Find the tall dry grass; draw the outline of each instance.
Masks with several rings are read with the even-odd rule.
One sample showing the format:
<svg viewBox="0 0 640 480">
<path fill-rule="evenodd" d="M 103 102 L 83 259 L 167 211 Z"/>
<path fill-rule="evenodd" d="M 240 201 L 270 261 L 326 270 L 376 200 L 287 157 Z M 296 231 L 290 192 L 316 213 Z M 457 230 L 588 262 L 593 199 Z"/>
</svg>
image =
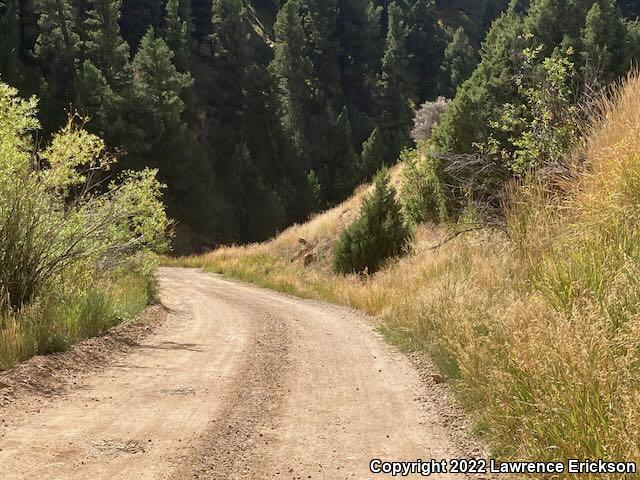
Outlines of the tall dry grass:
<svg viewBox="0 0 640 480">
<path fill-rule="evenodd" d="M 449 378 L 462 403 L 476 416 L 478 432 L 485 435 L 500 458 L 560 459 L 577 458 L 640 461 L 640 194 L 640 78 L 632 76 L 603 103 L 602 114 L 579 155 L 581 162 L 553 194 L 540 184 L 519 186 L 508 207 L 509 237 L 494 231 L 474 234 L 432 249 L 446 233 L 433 227 L 419 227 L 413 252 L 370 278 L 334 276 L 328 267 L 330 248 L 320 249 L 316 263 L 309 268 L 290 260 L 300 237 L 328 245 L 358 205 L 359 196 L 306 225 L 294 227 L 272 242 L 247 247 L 223 248 L 205 256 L 174 260 L 173 264 L 205 268 L 301 296 L 318 298 L 359 308 L 379 318 L 381 330 L 392 340 L 408 349 L 426 349 Z"/>
</svg>

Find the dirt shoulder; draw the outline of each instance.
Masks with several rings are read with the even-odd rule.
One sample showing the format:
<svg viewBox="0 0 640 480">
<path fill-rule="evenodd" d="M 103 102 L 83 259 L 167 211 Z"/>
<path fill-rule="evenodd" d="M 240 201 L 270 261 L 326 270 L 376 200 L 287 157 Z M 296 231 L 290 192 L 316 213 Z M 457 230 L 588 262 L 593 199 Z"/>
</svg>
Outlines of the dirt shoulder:
<svg viewBox="0 0 640 480">
<path fill-rule="evenodd" d="M 53 397 L 60 396 L 77 386 L 81 378 L 105 367 L 119 356 L 128 352 L 137 347 L 140 341 L 154 331 L 167 317 L 167 311 L 162 305 L 156 304 L 148 307 L 133 321 L 120 324 L 99 337 L 92 338 L 74 345 L 69 351 L 43 356 L 37 356 L 11 369 L 0 372 L 0 419 L 2 415 L 2 410 L 17 402 L 28 400 L 32 397 Z"/>
</svg>

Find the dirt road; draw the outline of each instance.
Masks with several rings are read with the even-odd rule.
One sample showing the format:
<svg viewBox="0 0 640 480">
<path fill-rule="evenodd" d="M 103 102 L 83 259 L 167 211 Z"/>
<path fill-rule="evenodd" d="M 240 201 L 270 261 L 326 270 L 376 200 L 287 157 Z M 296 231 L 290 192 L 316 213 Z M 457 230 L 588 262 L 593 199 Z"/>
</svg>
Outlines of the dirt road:
<svg viewBox="0 0 640 480">
<path fill-rule="evenodd" d="M 4 480 L 27 479 L 129 479 L 352 479 L 391 478 L 369 474 L 370 459 L 406 460 L 452 458 L 463 454 L 453 441 L 446 421 L 438 412 L 424 383 L 409 360 L 377 336 L 365 317 L 346 309 L 297 299 L 192 270 L 163 268 L 160 272 L 161 299 L 171 312 L 169 319 L 135 349 L 81 382 L 62 398 L 33 400 L 28 411 L 0 411 L 0 477 Z"/>
</svg>

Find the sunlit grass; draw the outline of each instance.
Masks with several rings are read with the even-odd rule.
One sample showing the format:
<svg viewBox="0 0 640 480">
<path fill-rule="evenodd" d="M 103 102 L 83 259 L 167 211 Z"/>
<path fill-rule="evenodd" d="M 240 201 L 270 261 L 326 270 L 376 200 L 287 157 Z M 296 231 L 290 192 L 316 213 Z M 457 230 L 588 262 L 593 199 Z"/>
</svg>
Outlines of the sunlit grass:
<svg viewBox="0 0 640 480">
<path fill-rule="evenodd" d="M 171 261 L 175 264 L 202 268 L 294 294 L 352 306 L 378 317 L 382 334 L 406 350 L 427 350 L 443 373 L 449 377 L 459 399 L 475 416 L 478 431 L 489 439 L 495 455 L 504 458 L 556 459 L 583 458 L 640 462 L 640 228 L 640 80 L 633 77 L 604 105 L 602 118 L 578 157 L 584 159 L 554 197 L 540 184 L 516 187 L 507 210 L 510 238 L 498 232 L 472 234 L 452 241 L 435 251 L 431 249 L 446 233 L 435 227 L 418 228 L 413 252 L 369 278 L 335 276 L 329 268 L 331 243 L 345 224 L 345 213 L 358 208 L 361 194 L 304 226 L 296 226 L 271 242 L 247 247 L 223 248 L 204 256 Z M 291 258 L 299 247 L 299 236 L 325 249 L 317 262 L 306 268 Z M 599 475 L 602 480 L 616 476 Z"/>
<path fill-rule="evenodd" d="M 9 368 L 35 355 L 51 353 L 67 350 L 73 344 L 88 338 L 102 334 L 117 324 L 135 318 L 155 296 L 154 281 L 139 275 L 129 274 L 99 281 L 87 289 L 81 289 L 54 295 L 45 295 L 32 304 L 26 306 L 18 312 L 6 312 L 0 319 L 0 370 Z"/>
</svg>

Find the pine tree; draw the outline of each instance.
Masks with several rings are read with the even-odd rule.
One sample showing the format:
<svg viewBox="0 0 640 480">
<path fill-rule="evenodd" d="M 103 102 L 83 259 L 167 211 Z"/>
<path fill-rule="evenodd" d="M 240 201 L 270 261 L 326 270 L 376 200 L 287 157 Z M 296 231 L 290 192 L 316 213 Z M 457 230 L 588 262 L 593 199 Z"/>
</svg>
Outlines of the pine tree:
<svg viewBox="0 0 640 480">
<path fill-rule="evenodd" d="M 361 162 L 362 168 L 365 178 L 369 178 L 379 170 L 384 164 L 386 156 L 386 145 L 383 136 L 377 126 L 363 145 L 361 157 Z"/>
<path fill-rule="evenodd" d="M 134 90 L 135 105 L 134 122 L 144 133 L 144 138 L 131 148 L 136 152 L 164 152 L 163 157 L 170 156 L 170 150 L 164 148 L 168 142 L 175 141 L 175 137 L 183 135 L 186 130 L 186 125 L 183 118 L 186 106 L 183 98 L 187 89 L 193 84 L 190 74 L 178 72 L 172 61 L 174 54 L 163 40 L 155 37 L 154 31 L 151 27 L 143 37 L 132 64 L 135 79 Z"/>
<path fill-rule="evenodd" d="M 523 63 L 523 50 L 541 48 L 538 57 L 542 59 L 554 56 L 561 52 L 573 52 L 570 61 L 585 72 L 585 76 L 590 76 L 585 69 L 585 61 L 590 62 L 590 68 L 604 62 L 600 74 L 605 80 L 613 78 L 623 72 L 630 59 L 631 51 L 626 47 L 630 41 L 630 33 L 612 0 L 532 0 L 526 3 L 514 0 L 505 14 L 495 21 L 483 45 L 480 62 L 470 78 L 459 88 L 456 97 L 435 129 L 433 137 L 441 149 L 459 152 L 473 152 L 476 146 L 486 141 L 490 133 L 494 133 L 497 141 L 508 141 L 498 132 L 493 132 L 488 126 L 503 116 L 505 104 L 521 105 L 523 101 L 514 81 Z M 574 85 L 574 96 L 579 97 L 583 84 Z"/>
<path fill-rule="evenodd" d="M 476 50 L 472 47 L 466 34 L 463 28 L 461 27 L 456 30 L 451 41 L 446 48 L 444 52 L 444 59 L 442 69 L 445 76 L 445 90 L 451 98 L 454 95 L 457 87 L 470 77 L 478 62 Z"/>
<path fill-rule="evenodd" d="M 409 67 L 405 43 L 406 35 L 404 25 L 401 19 L 402 15 L 400 7 L 394 2 L 390 4 L 388 12 L 388 30 L 385 51 L 382 62 L 382 72 L 379 83 L 380 95 L 379 105 L 381 109 L 379 125 L 385 130 L 390 142 L 388 153 L 392 157 L 396 156 L 407 143 L 412 119 L 412 113 L 409 103 L 413 90 L 413 84 Z"/>
<path fill-rule="evenodd" d="M 324 108 L 325 104 L 335 112 L 342 103 L 342 94 L 340 82 L 340 73 L 338 61 L 340 50 L 340 46 L 336 36 L 336 26 L 338 14 L 338 0 L 296 0 L 299 10 L 308 47 L 309 56 L 313 65 L 313 75 L 308 78 L 315 90 L 316 102 Z"/>
<path fill-rule="evenodd" d="M 57 99 L 62 103 L 67 103 L 73 96 L 75 72 L 75 61 L 79 54 L 79 36 L 74 27 L 75 15 L 70 0 L 40 0 L 37 5 L 39 13 L 38 23 L 39 33 L 34 50 L 35 55 L 42 66 L 49 89 L 49 93 L 44 95 Z"/>
<path fill-rule="evenodd" d="M 89 0 L 90 8 L 85 22 L 86 34 L 86 39 L 84 43 L 87 58 L 97 67 L 101 70 L 107 82 L 117 94 L 123 94 L 129 87 L 131 79 L 129 61 L 129 47 L 126 41 L 121 37 L 119 24 L 121 0 Z"/>
<path fill-rule="evenodd" d="M 250 152 L 246 144 L 238 144 L 235 150 L 232 163 L 233 169 L 226 186 L 227 190 L 232 193 L 236 203 L 234 212 L 241 238 L 246 241 L 253 241 L 265 238 L 273 234 L 276 230 L 284 225 L 285 213 L 283 202 L 278 194 L 270 185 L 266 184 L 260 175 Z"/>
<path fill-rule="evenodd" d="M 386 259 L 400 255 L 405 252 L 410 242 L 412 234 L 403 217 L 400 204 L 396 200 L 396 190 L 390 183 L 388 172 L 382 170 L 376 178 L 374 191 L 366 197 L 362 205 L 359 218 L 344 231 L 335 245 L 333 267 L 336 272 L 345 274 L 356 273 L 375 273 L 383 264 Z"/>
<path fill-rule="evenodd" d="M 482 59 L 470 78 L 459 87 L 455 97 L 433 130 L 432 139 L 441 150 L 455 152 L 473 152 L 475 144 L 487 138 L 489 132 L 488 125 L 491 119 L 499 118 L 502 113 L 504 104 L 513 100 L 517 95 L 517 88 L 513 80 L 516 73 L 516 67 L 521 64 L 521 52 L 526 46 L 525 29 L 521 15 L 515 8 L 511 8 L 495 21 L 484 43 L 482 51 Z"/>
<path fill-rule="evenodd" d="M 279 99 L 282 110 L 283 126 L 292 139 L 299 156 L 303 157 L 308 156 L 309 144 L 307 125 L 308 118 L 307 111 L 313 100 L 313 94 L 306 80 L 311 74 L 313 65 L 307 53 L 306 38 L 298 12 L 295 0 L 289 0 L 279 12 L 274 27 L 275 35 L 274 58 L 271 64 L 271 68 L 278 82 L 278 89 Z"/>
<path fill-rule="evenodd" d="M 187 21 L 183 20 L 180 11 L 180 4 L 179 0 L 168 0 L 166 7 L 165 26 L 164 37 L 168 47 L 175 53 L 174 62 L 180 71 L 186 71 L 188 67 L 189 47 L 188 43 L 189 33 Z"/>
<path fill-rule="evenodd" d="M 113 127 L 114 118 L 111 109 L 113 106 L 112 101 L 116 96 L 100 70 L 89 60 L 85 60 L 78 71 L 76 93 L 76 106 L 83 115 L 87 116 L 91 119 L 90 126 L 93 131 L 104 133 L 109 127 Z"/>
<path fill-rule="evenodd" d="M 359 180 L 360 170 L 359 159 L 354 150 L 353 145 L 351 128 L 349 120 L 348 110 L 345 106 L 338 117 L 332 135 L 332 140 L 333 152 L 331 158 L 333 162 L 330 174 L 334 181 L 329 183 L 325 179 L 325 184 L 332 187 L 327 194 L 328 201 L 337 201 L 341 200 L 351 193 Z"/>
<path fill-rule="evenodd" d="M 630 52 L 627 41 L 628 31 L 620 13 L 613 0 L 602 0 L 594 2 L 586 16 L 585 25 L 581 33 L 581 53 L 584 63 L 583 72 L 587 82 L 598 81 L 608 82 L 617 75 L 622 74 L 628 67 Z"/>
<path fill-rule="evenodd" d="M 381 53 L 381 43 L 379 33 L 380 11 L 368 0 L 339 0 L 339 14 L 337 20 L 336 34 L 340 44 L 340 52 L 339 65 L 345 104 L 351 109 L 355 108 L 364 115 L 372 114 L 373 99 L 372 94 L 376 80 L 375 75 L 379 68 Z"/>
<path fill-rule="evenodd" d="M 16 87 L 20 85 L 22 78 L 22 70 L 23 66 L 20 58 L 21 40 L 20 27 L 19 4 L 18 0 L 0 0 L 0 79 Z"/>
<path fill-rule="evenodd" d="M 440 78 L 440 66 L 443 60 L 443 54 L 446 44 L 445 32 L 439 24 L 433 0 L 416 0 L 407 14 L 407 21 L 408 29 L 406 42 L 408 59 L 411 70 L 416 81 L 416 103 L 421 105 L 424 101 L 434 99 L 439 95 L 438 86 Z"/>
<path fill-rule="evenodd" d="M 210 36 L 212 55 L 211 65 L 214 77 L 214 84 L 211 92 L 212 96 L 211 100 L 218 122 L 223 125 L 236 119 L 237 115 L 243 108 L 243 90 L 248 62 L 248 32 L 242 0 L 213 0 L 211 16 L 211 28 L 212 32 Z"/>
</svg>

